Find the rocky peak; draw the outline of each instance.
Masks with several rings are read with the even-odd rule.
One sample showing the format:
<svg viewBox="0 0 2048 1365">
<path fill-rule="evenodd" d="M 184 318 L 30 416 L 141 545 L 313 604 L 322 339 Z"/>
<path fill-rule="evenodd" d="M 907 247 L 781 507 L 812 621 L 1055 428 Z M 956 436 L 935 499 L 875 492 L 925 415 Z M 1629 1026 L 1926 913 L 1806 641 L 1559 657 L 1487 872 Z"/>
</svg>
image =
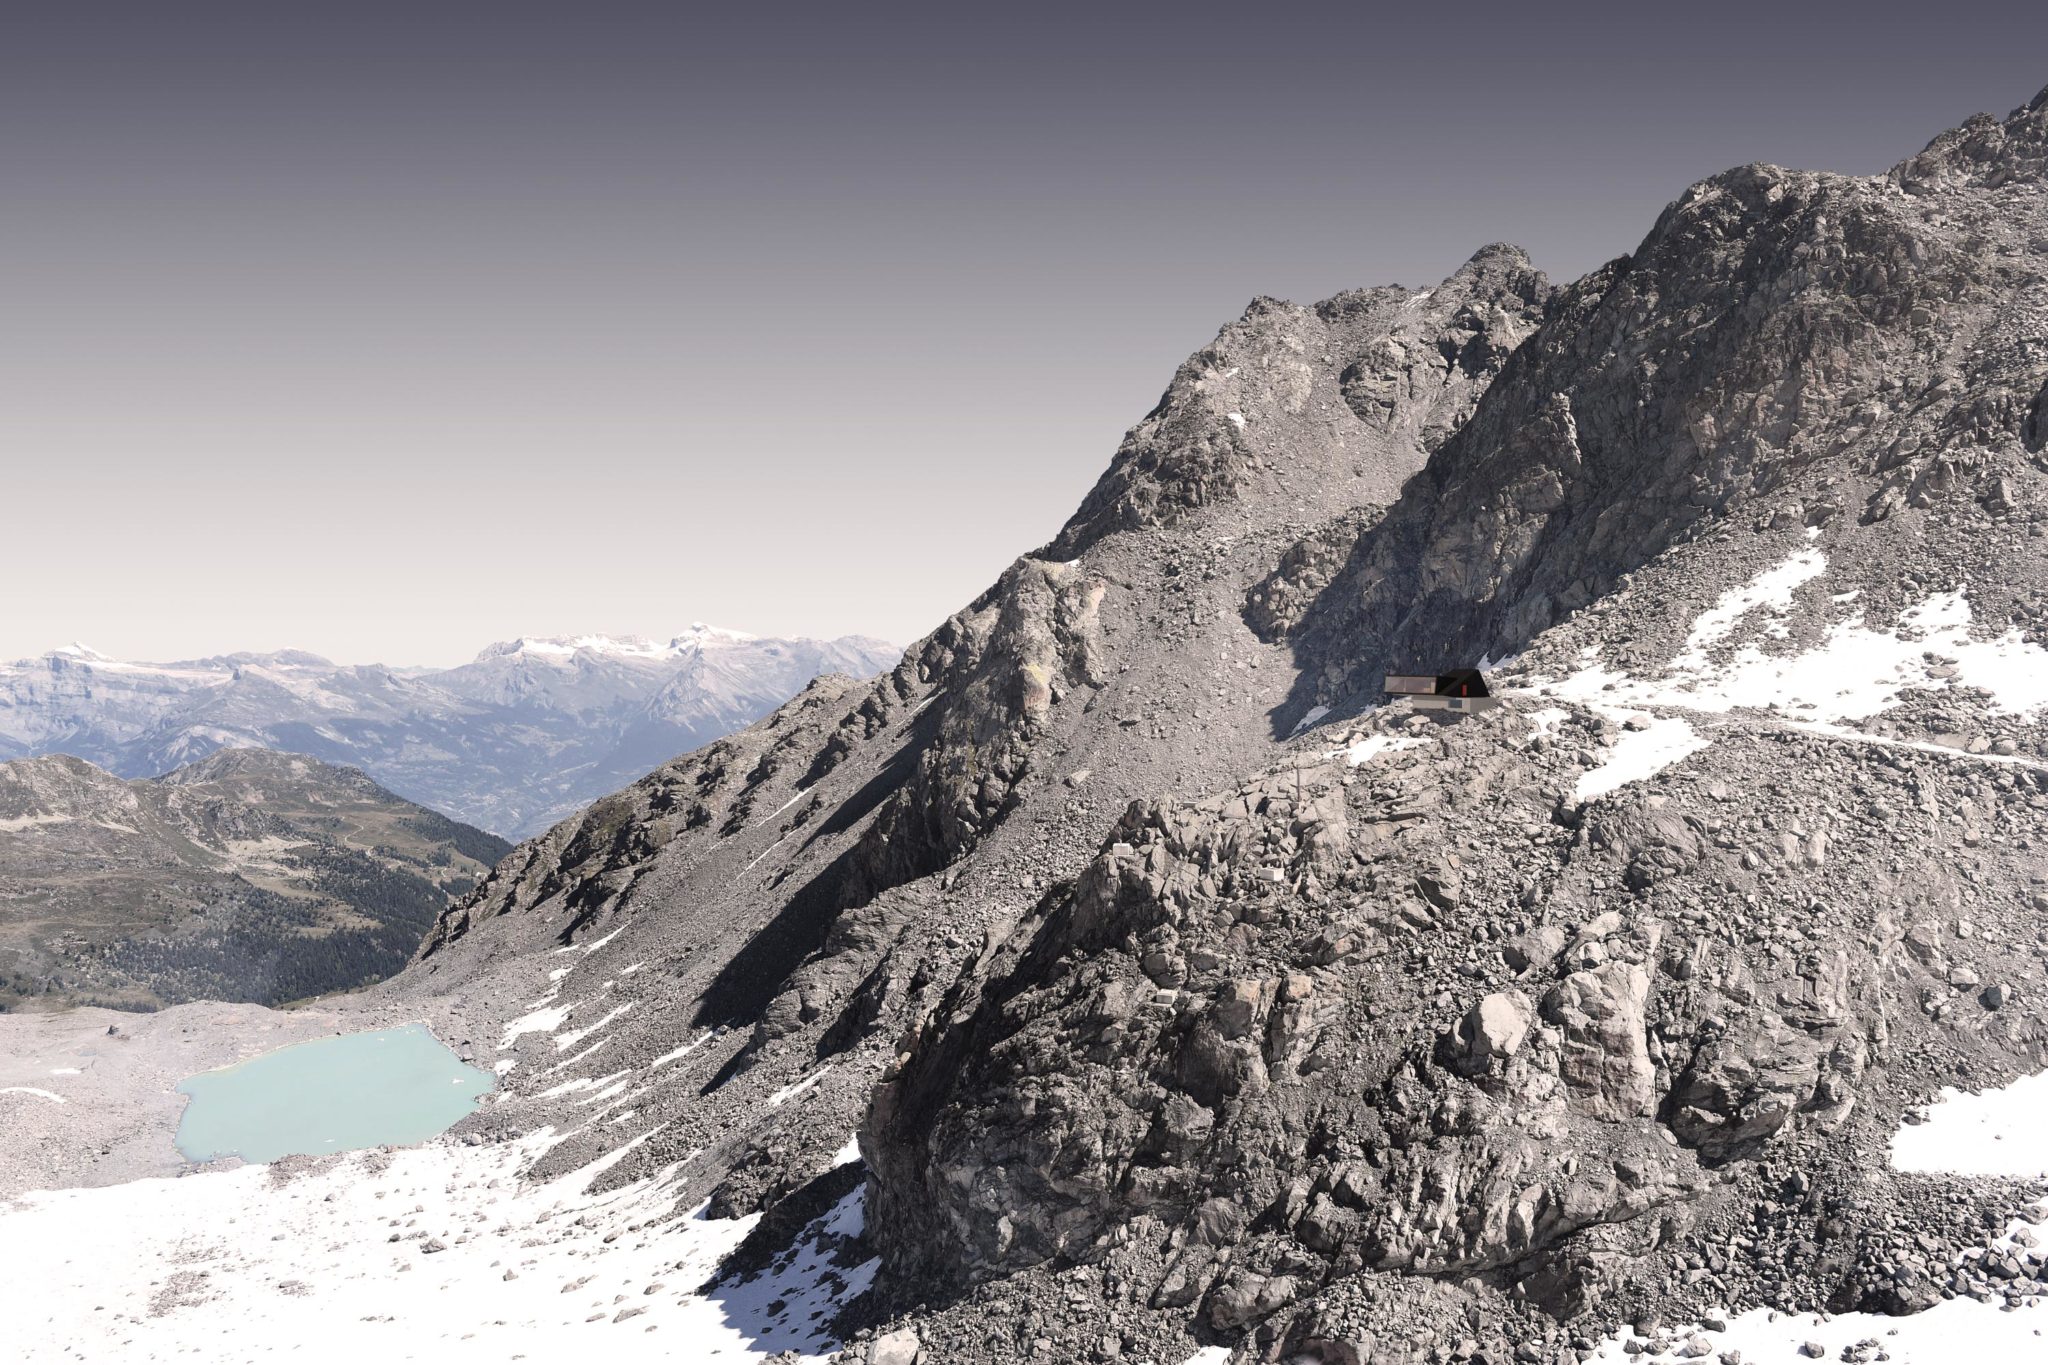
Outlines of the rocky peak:
<svg viewBox="0 0 2048 1365">
<path fill-rule="evenodd" d="M 155 779 L 167 785 L 190 785 L 240 778 L 303 778 L 317 770 L 325 775 L 338 775 L 345 772 L 352 776 L 360 776 L 352 770 L 338 769 L 301 755 L 249 747 L 225 748 Z"/>
<path fill-rule="evenodd" d="M 1302 649 L 1304 701 L 1333 702 L 1391 668 L 1511 653 L 1666 550 L 1769 498 L 1821 519 L 1859 510 L 1866 524 L 1943 497 L 1996 499 L 1995 483 L 2023 465 L 2048 377 L 2048 329 L 2031 294 L 2046 276 L 2037 246 L 2048 226 L 2040 168 L 2020 179 L 1948 175 L 1928 195 L 1901 195 L 1892 181 L 1746 166 L 1699 183 L 1667 209 L 1635 252 L 1563 290 L 1459 430 L 1441 445 L 1397 509 L 1361 530 L 1341 553 L 1304 544 L 1299 557 L 1342 561 L 1314 608 L 1296 608 L 1281 624 Z M 1958 164 L 1993 141 L 2009 152 L 2040 132 L 2037 109 L 1968 136 L 1936 161 Z"/>
<path fill-rule="evenodd" d="M 688 630 L 671 641 L 671 647 L 677 650 L 715 648 L 720 646 L 752 643 L 760 639 L 757 635 L 714 627 L 701 622 L 692 623 Z"/>
<path fill-rule="evenodd" d="M 1924 195 L 1961 187 L 1996 189 L 2019 179 L 2039 178 L 2048 167 L 2048 89 L 2044 89 L 2027 105 L 2015 111 L 2002 122 L 1987 114 L 1978 114 L 1958 128 L 1939 135 L 1921 153 L 1897 165 L 1890 173 L 1890 180 L 1911 195 Z"/>
<path fill-rule="evenodd" d="M 480 664 L 499 659 L 512 659 L 569 664 L 585 658 L 658 659 L 674 648 L 637 636 L 586 635 L 573 637 L 519 637 L 513 640 L 493 643 L 479 652 L 475 662 Z"/>
<path fill-rule="evenodd" d="M 1112 531 L 1177 525 L 1199 509 L 1284 499 L 1320 519 L 1362 502 L 1385 502 L 1468 412 L 1472 400 L 1540 317 L 1551 287 L 1516 248 L 1490 246 L 1434 289 L 1379 288 L 1346 292 L 1311 308 L 1263 297 L 1182 366 L 1154 410 L 1127 434 L 1108 471 L 1044 555 L 1067 560 Z M 1254 507 L 1246 513 L 1253 524 L 1264 519 Z"/>
<path fill-rule="evenodd" d="M 66 815 L 111 800 L 120 800 L 126 791 L 122 781 L 80 758 L 62 753 L 0 763 L 0 819 L 31 817 L 40 814 Z"/>
</svg>

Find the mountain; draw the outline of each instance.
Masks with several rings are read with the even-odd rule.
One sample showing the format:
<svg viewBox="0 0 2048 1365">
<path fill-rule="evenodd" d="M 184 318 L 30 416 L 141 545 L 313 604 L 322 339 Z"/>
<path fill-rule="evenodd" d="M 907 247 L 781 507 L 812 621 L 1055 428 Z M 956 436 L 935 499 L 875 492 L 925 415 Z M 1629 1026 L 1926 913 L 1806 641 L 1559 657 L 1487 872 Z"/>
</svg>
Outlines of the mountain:
<svg viewBox="0 0 2048 1365">
<path fill-rule="evenodd" d="M 1357 290 L 1308 307 L 1261 298 L 1183 365 L 1064 528 L 872 681 L 825 675 L 755 724 L 676 759 L 521 845 L 439 916 L 409 967 L 369 994 L 495 1054 L 501 1093 L 389 1191 L 436 1267 L 506 1225 L 490 1187 L 516 1162 L 544 1217 L 496 1243 L 614 1353 L 662 1357 L 716 1304 L 754 1342 L 873 1365 L 1064 1360 L 1359 1365 L 1881 1356 L 1919 1313 L 1916 1342 L 2007 1341 L 2022 1359 L 2047 1321 L 2038 1128 L 1963 1152 L 1948 1139 L 1957 1090 L 1993 1091 L 2048 1066 L 2048 255 L 2048 91 L 2005 119 L 1976 118 L 1879 177 L 1741 167 L 1687 190 L 1628 257 L 1556 286 L 1511 247 L 1488 247 L 1434 288 Z M 217 1277 L 311 1323 L 346 1300 L 264 1243 Z M 1383 673 L 1485 667 L 1502 705 L 1464 718 L 1386 704 Z M 154 1262 L 117 1290 L 135 1314 L 158 1292 Z M 692 1257 L 715 1228 L 732 1243 L 716 1274 Z M 350 1182 L 385 1181 L 383 1153 L 345 1168 Z M 477 1296 L 502 1273 L 475 1255 Z"/>
<path fill-rule="evenodd" d="M 235 654 L 168 664 L 127 664 L 75 645 L 0 668 L 0 758 L 68 752 L 130 778 L 154 775 L 227 747 L 267 747 L 361 768 L 408 798 L 519 838 L 670 759 L 756 719 L 823 672 L 869 676 L 896 661 L 895 648 L 860 636 L 828 641 L 759 638 L 700 625 L 666 643 L 613 637 L 525 638 L 488 647 L 472 663 L 445 671 L 338 665 L 308 653 Z"/>
<path fill-rule="evenodd" d="M 371 984 L 401 967 L 448 898 L 467 892 L 510 847 L 502 840 L 396 797 L 358 772 L 290 754 L 233 748 L 154 779 L 129 782 L 72 756 L 53 756 L 0 763 L 0 1009 L 92 1003 L 136 1009 L 199 999 L 276 1003 Z"/>
<path fill-rule="evenodd" d="M 594 1166 L 600 1190 L 677 1172 L 679 1206 L 708 1197 L 713 1216 L 767 1215 L 743 1272 L 863 1185 L 876 1286 L 841 1318 L 850 1360 L 1265 1359 L 1363 1361 L 1585 1359 L 1614 1330 L 1707 1322 L 1731 1310 L 1911 1313 L 1960 1295 L 2002 1303 L 2043 1289 L 2042 1263 L 1986 1243 L 2025 1207 L 2010 1184 L 1956 1184 L 1894 1170 L 1889 1144 L 1944 1086 L 1997 1086 L 2048 1060 L 2047 936 L 2048 677 L 2048 93 L 2003 121 L 1980 117 L 1876 178 L 1741 167 L 1689 189 L 1631 254 L 1561 288 L 1494 246 L 1436 288 L 1362 290 L 1307 307 L 1261 299 L 1183 367 L 1064 530 L 872 683 L 821 680 L 764 721 L 666 766 L 520 848 L 442 919 L 392 993 L 463 997 L 478 1034 L 502 1030 L 511 1093 L 479 1131 L 554 1130 L 536 1179 Z M 1488 666 L 1506 704 L 1457 722 L 1382 705 L 1382 673 Z M 572 946 L 595 965 L 550 982 L 544 964 Z"/>
</svg>

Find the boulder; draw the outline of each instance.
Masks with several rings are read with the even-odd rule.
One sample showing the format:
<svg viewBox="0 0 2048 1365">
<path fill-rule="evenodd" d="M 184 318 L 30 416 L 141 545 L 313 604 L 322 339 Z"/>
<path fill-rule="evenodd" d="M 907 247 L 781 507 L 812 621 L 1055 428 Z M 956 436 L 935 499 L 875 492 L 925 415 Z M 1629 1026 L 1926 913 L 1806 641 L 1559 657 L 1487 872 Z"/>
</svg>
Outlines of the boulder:
<svg viewBox="0 0 2048 1365">
<path fill-rule="evenodd" d="M 1560 926 L 1546 924 L 1535 927 L 1511 940 L 1504 946 L 1503 955 L 1509 966 L 1517 972 L 1525 972 L 1552 964 L 1567 944 L 1567 935 Z"/>
<path fill-rule="evenodd" d="M 1565 1048 L 1559 1072 L 1574 1097 L 1594 1117 L 1615 1121 L 1644 1117 L 1652 1113 L 1655 1070 L 1647 1050 L 1645 1011 L 1651 982 L 1642 967 L 1625 962 L 1611 962 L 1571 974 L 1545 997 L 1543 1015 L 1563 1030 Z"/>
<path fill-rule="evenodd" d="M 1462 1046 L 1464 1066 L 1470 1072 L 1484 1071 L 1496 1060 L 1504 1061 L 1517 1053 L 1526 1041 L 1535 1018 L 1534 1006 L 1519 990 L 1491 993 L 1472 1006 L 1459 1026 L 1459 1040 Z"/>
<path fill-rule="evenodd" d="M 870 1345 L 867 1357 L 868 1365 L 917 1365 L 921 1358 L 921 1342 L 916 1330 L 902 1327 L 877 1338 Z"/>
</svg>

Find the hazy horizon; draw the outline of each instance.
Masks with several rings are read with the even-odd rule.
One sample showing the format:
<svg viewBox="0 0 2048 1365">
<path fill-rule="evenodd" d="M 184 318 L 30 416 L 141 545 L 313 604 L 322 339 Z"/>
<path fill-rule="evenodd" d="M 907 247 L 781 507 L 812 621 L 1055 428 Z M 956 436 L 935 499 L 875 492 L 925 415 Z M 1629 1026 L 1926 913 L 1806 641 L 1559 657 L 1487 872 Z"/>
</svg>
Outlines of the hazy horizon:
<svg viewBox="0 0 2048 1365">
<path fill-rule="evenodd" d="M 234 649 L 151 657 L 113 654 L 86 640 L 74 640 L 31 651 L 26 655 L 0 658 L 0 664 L 27 663 L 55 654 L 76 655 L 82 649 L 98 659 L 126 664 L 172 665 L 201 663 L 216 659 L 245 657 L 262 658 L 292 653 L 316 655 L 342 667 L 383 667 L 399 672 L 433 672 L 476 662 L 484 652 L 497 645 L 516 643 L 521 640 L 569 641 L 577 644 L 605 638 L 620 644 L 637 640 L 664 646 L 686 635 L 692 626 L 707 626 L 717 630 L 730 630 L 711 622 L 692 622 L 674 631 L 656 635 L 595 632 L 549 635 L 527 632 L 481 641 L 449 662 L 426 663 L 396 658 L 338 658 L 295 646 L 260 649 Z M 848 639 L 863 638 L 901 647 L 907 643 L 854 631 L 835 636 L 810 638 L 827 643 Z M 754 632 L 739 632 L 756 637 L 773 639 L 790 637 L 763 637 Z"/>
<path fill-rule="evenodd" d="M 1565 10 L 1473 4 L 1455 20 L 1328 5 L 1037 10 L 1029 17 L 816 8 L 700 18 L 643 6 L 359 6 L 318 16 L 232 3 L 0 20 L 0 289 L 10 320 L 0 374 L 0 446 L 9 501 L 0 659 L 34 656 L 76 639 L 114 658 L 164 660 L 298 647 L 344 662 L 444 667 L 517 635 L 678 635 L 695 620 L 766 635 L 920 637 L 1057 530 L 1181 362 L 1259 294 L 1311 301 L 1357 285 L 1434 283 L 1488 241 L 1514 241 L 1560 281 L 1629 251 L 1687 184 L 1748 160 L 1865 174 L 1881 171 L 1976 111 L 2003 115 L 2048 84 L 2048 13 L 2004 4 L 1879 4 L 1721 7 L 1706 17 L 1603 2 Z"/>
</svg>

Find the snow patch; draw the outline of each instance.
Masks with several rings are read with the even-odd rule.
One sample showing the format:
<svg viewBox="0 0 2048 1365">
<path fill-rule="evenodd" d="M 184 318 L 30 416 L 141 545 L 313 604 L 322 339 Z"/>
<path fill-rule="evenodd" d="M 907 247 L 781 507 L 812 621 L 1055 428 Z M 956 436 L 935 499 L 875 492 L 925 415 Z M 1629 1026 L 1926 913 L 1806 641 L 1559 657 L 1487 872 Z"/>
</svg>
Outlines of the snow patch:
<svg viewBox="0 0 2048 1365">
<path fill-rule="evenodd" d="M 63 1096 L 41 1088 L 25 1086 L 0 1087 L 0 1094 L 24 1094 L 38 1097 L 62 1104 L 67 1102 Z"/>
<path fill-rule="evenodd" d="M 1919 1313 L 1898 1317 L 1855 1312 L 1836 1315 L 1782 1314 L 1761 1307 L 1725 1320 L 1727 1330 L 1709 1333 L 1693 1327 L 1658 1336 L 1677 1347 L 1696 1335 L 1709 1343 L 1709 1358 L 1765 1362 L 1805 1360 L 1800 1348 L 1811 1341 L 1821 1347 L 1820 1360 L 1850 1359 L 1846 1349 L 1868 1340 L 1877 1341 L 1892 1365 L 1951 1365 L 1963 1361 L 2016 1361 L 2041 1359 L 2048 1313 L 2040 1306 L 2007 1311 L 2002 1301 L 1993 1305 L 1960 1295 Z M 1628 1355 L 1625 1345 L 1632 1333 L 1620 1333 L 1604 1342 L 1592 1359 L 1602 1365 L 1635 1365 L 1652 1357 Z M 2037 1238 L 2048 1234 L 2048 1217 L 2037 1223 L 2021 1224 Z M 1657 1352 L 1657 1359 L 1670 1359 L 1668 1352 Z"/>
<path fill-rule="evenodd" d="M 630 1001 L 616 1007 L 592 1024 L 580 1029 L 554 1035 L 554 1044 L 558 1052 L 565 1051 L 630 1011 L 636 1002 Z"/>
<path fill-rule="evenodd" d="M 1420 738 L 1405 736 L 1373 735 L 1345 750 L 1333 751 L 1330 757 L 1336 757 L 1340 752 L 1350 767 L 1358 767 L 1385 753 L 1421 746 L 1426 742 Z"/>
<path fill-rule="evenodd" d="M 556 1099 L 586 1091 L 596 1092 L 615 1083 L 627 1073 L 620 1071 L 598 1078 L 574 1077 L 538 1093 L 532 1097 L 537 1100 Z"/>
<path fill-rule="evenodd" d="M 1318 705 L 1309 709 L 1296 724 L 1290 735 L 1297 735 L 1310 728 L 1330 714 L 1329 706 Z"/>
<path fill-rule="evenodd" d="M 1896 631 L 1871 630 L 1860 615 L 1834 625 L 1817 647 L 1795 655 L 1766 655 L 1754 643 L 1742 646 L 1725 663 L 1710 663 L 1706 651 L 1726 638 L 1744 614 L 1760 609 L 1781 613 L 1789 607 L 1793 589 L 1817 574 L 1824 557 L 1809 550 L 1764 573 L 1699 617 L 1667 678 L 1642 680 L 1608 670 L 1591 649 L 1587 666 L 1560 681 L 1537 684 L 1536 692 L 1601 708 L 1663 706 L 1719 713 L 1745 708 L 1783 714 L 1796 721 L 1821 727 L 1865 719 L 1893 706 L 1906 689 L 1979 688 L 1992 696 L 1995 712 L 2027 715 L 2048 705 L 2048 649 L 2030 644 L 2014 630 L 1984 640 L 1972 637 L 1973 613 L 1961 591 L 1934 594 L 1902 614 Z M 1955 677 L 1945 679 L 1931 670 L 1944 660 Z"/>
<path fill-rule="evenodd" d="M 648 1064 L 648 1069 L 653 1070 L 669 1062 L 681 1059 L 714 1037 L 717 1031 L 711 1029 L 694 1040 L 656 1058 Z"/>
<path fill-rule="evenodd" d="M 1890 1165 L 1898 1171 L 1996 1177 L 2031 1178 L 2048 1176 L 2048 1144 L 2042 1140 L 2048 1132 L 2048 1071 L 2019 1079 L 2002 1088 L 1974 1094 L 1945 1087 L 1939 1100 L 1928 1108 L 1924 1123 L 1902 1126 L 1891 1140 Z"/>
<path fill-rule="evenodd" d="M 1826 557 L 1815 549 L 1794 554 L 1784 562 L 1755 576 L 1749 583 L 1724 593 L 1715 606 L 1697 617 L 1686 642 L 1673 666 L 1683 671 L 1695 671 L 1705 666 L 1705 651 L 1726 638 L 1744 618 L 1761 609 L 1779 615 L 1791 610 L 1795 589 L 1825 572 Z"/>
<path fill-rule="evenodd" d="M 1562 708 L 1552 707 L 1543 707 L 1528 713 L 1531 729 L 1529 738 L 1531 742 L 1539 738 L 1547 738 L 1556 733 L 1563 721 L 1568 718 L 1569 713 Z"/>
<path fill-rule="evenodd" d="M 500 1050 L 512 1047 L 516 1039 L 525 1033 L 536 1032 L 552 1035 L 576 1008 L 575 1003 L 564 1005 L 549 1005 L 537 1008 L 507 1024 L 499 1046 Z"/>
<path fill-rule="evenodd" d="M 621 925 L 610 932 L 586 945 L 582 945 L 582 950 L 585 955 L 593 954 L 618 936 L 625 926 Z"/>
<path fill-rule="evenodd" d="M 815 1087 L 834 1067 L 827 1063 L 800 1080 L 775 1092 L 768 1098 L 767 1103 L 770 1107 L 777 1107 Z"/>
<path fill-rule="evenodd" d="M 1601 662 L 1597 644 L 1582 650 L 1580 668 L 1561 679 L 1535 681 L 1527 691 L 1534 696 L 1577 702 L 1614 720 L 1635 711 L 1723 714 L 1744 709 L 1776 717 L 1784 725 L 1850 740 L 1928 748 L 1924 743 L 1884 740 L 1852 726 L 1897 704 L 1906 690 L 1980 689 L 1992 698 L 1992 711 L 2025 716 L 2048 707 L 2048 650 L 2029 643 L 2016 630 L 1981 639 L 1972 634 L 1973 613 L 1962 591 L 1933 594 L 1901 614 L 1895 630 L 1872 630 L 1858 614 L 1831 626 L 1818 646 L 1796 654 L 1766 654 L 1752 639 L 1717 661 L 1708 656 L 1760 611 L 1774 617 L 1761 634 L 1782 639 L 1790 634 L 1782 618 L 1793 609 L 1798 588 L 1822 575 L 1827 561 L 1818 549 L 1804 549 L 1729 592 L 1696 618 L 1685 643 L 1664 676 L 1650 680 L 1615 672 Z M 1579 799 L 1590 799 L 1665 768 L 1710 743 L 1677 717 L 1652 714 L 1647 728 L 1624 735 L 1601 767 L 1585 774 L 1578 783 Z M 1854 592 L 1832 596 L 1839 605 L 1855 600 Z"/>
<path fill-rule="evenodd" d="M 790 836 L 786 833 L 779 837 L 751 860 L 742 871 L 750 871 L 783 843 Z"/>
<path fill-rule="evenodd" d="M 1708 746 L 1710 741 L 1698 735 L 1683 719 L 1645 716 L 1634 720 L 1645 728 L 1626 731 L 1608 751 L 1603 764 L 1582 774 L 1575 787 L 1574 799 L 1584 802 L 1604 796 L 1626 785 L 1643 780 Z"/>
<path fill-rule="evenodd" d="M 811 789 L 806 788 L 799 791 L 761 821 L 757 822 L 756 828 L 775 819 L 808 796 L 812 795 Z M 920 711 L 936 698 L 929 698 L 919 707 Z"/>
</svg>

